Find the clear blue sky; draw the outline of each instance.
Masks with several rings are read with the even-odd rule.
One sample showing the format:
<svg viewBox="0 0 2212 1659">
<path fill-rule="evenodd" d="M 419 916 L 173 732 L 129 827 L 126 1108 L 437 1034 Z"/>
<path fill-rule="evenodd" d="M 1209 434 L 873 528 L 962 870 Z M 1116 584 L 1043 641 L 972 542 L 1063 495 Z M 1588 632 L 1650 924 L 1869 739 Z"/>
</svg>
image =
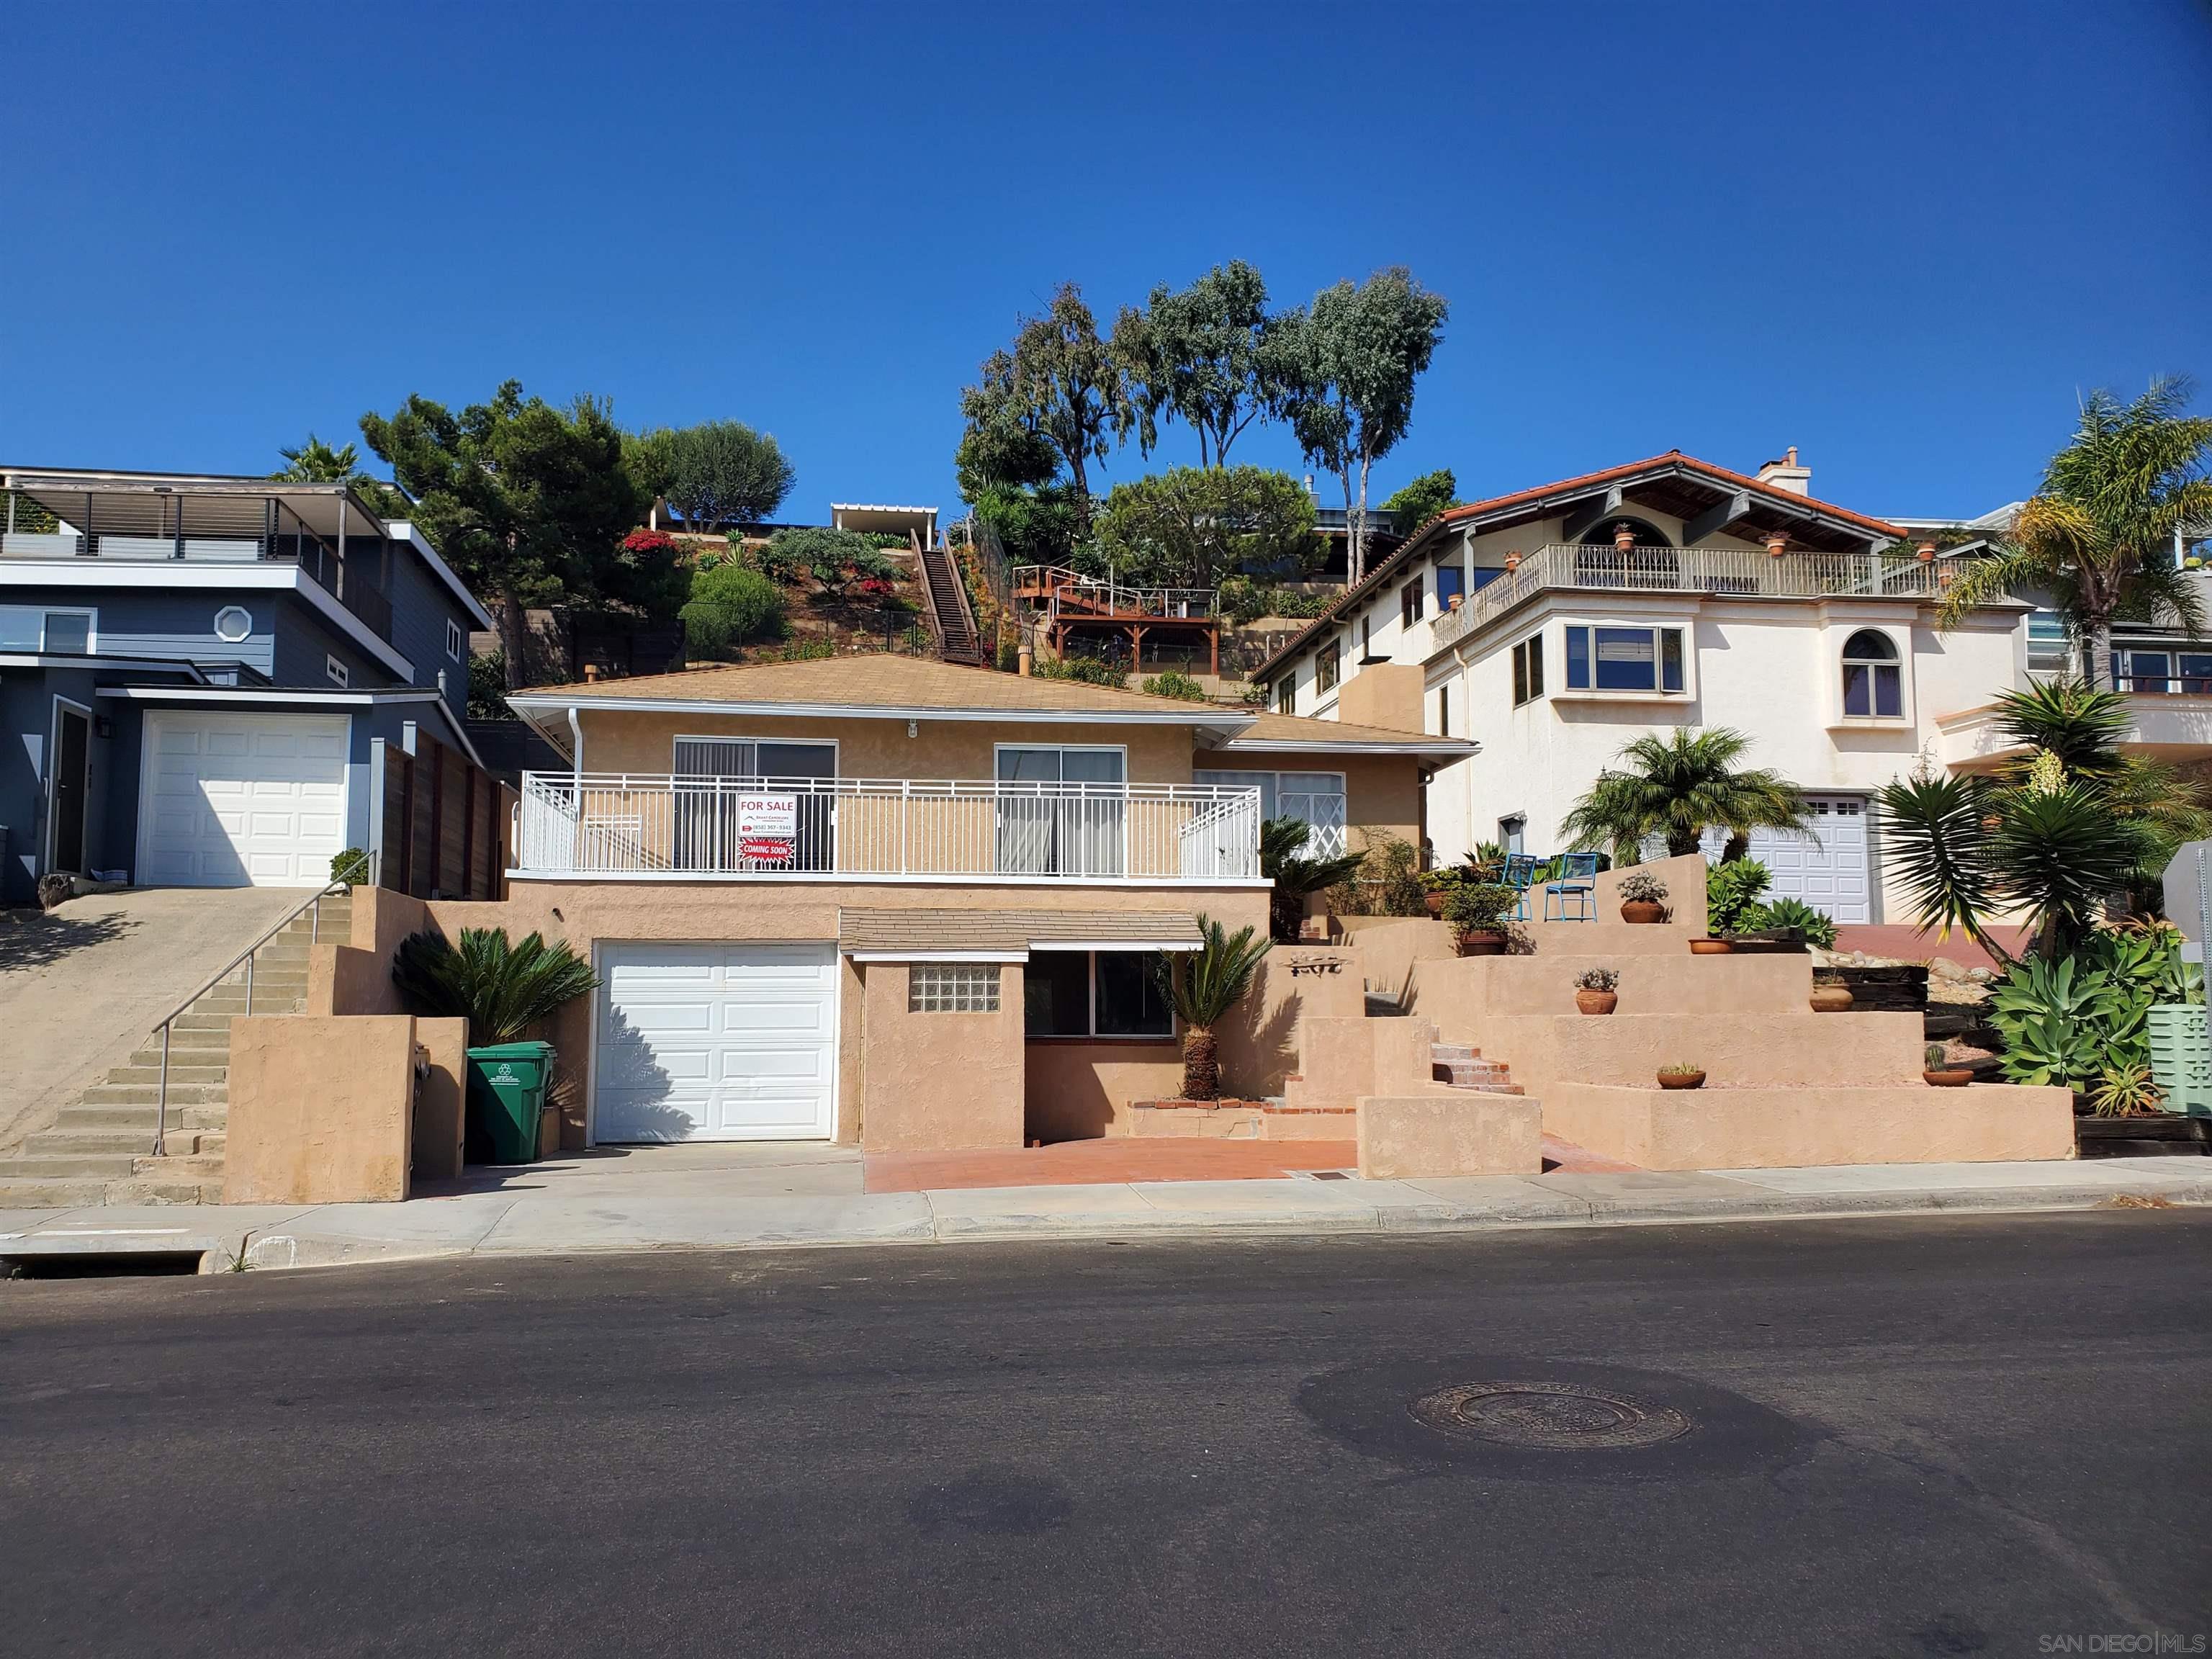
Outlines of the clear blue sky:
<svg viewBox="0 0 2212 1659">
<path fill-rule="evenodd" d="M 511 376 L 551 398 L 599 392 L 632 426 L 736 416 L 775 433 L 799 469 L 788 516 L 817 517 L 831 499 L 952 503 L 958 388 L 1060 279 L 1077 280 L 1102 314 L 1234 256 L 1259 265 L 1279 302 L 1397 262 L 1451 301 L 1448 335 L 1379 490 L 1448 465 L 1468 495 L 1519 488 L 1676 447 L 1743 469 L 1798 444 L 1820 495 L 1868 512 L 1970 514 L 2027 492 L 2089 386 L 2136 390 L 2155 372 L 2212 376 L 2212 15 L 2202 0 L 1804 5 L 1109 6 L 208 5 L 80 3 L 14 8 L 0 138 L 9 255 L 0 282 L 0 460 L 259 472 L 311 428 L 334 441 L 415 391 L 459 405 Z M 1273 431 L 1242 441 L 1232 458 L 1300 467 L 1292 444 Z M 1196 459 L 1176 429 L 1153 465 Z"/>
</svg>

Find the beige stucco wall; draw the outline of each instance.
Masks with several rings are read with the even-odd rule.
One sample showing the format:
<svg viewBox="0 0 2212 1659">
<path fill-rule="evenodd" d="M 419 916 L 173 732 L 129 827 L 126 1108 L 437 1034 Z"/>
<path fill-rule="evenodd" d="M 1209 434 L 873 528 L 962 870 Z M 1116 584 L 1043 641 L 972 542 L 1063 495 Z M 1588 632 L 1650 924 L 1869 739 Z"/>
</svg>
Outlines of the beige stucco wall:
<svg viewBox="0 0 2212 1659">
<path fill-rule="evenodd" d="M 1358 1168 L 1362 1177 L 1378 1180 L 1540 1173 L 1543 1110 L 1535 1100 L 1502 1095 L 1437 1091 L 1410 1095 L 1368 1097 L 1358 1099 L 1357 1115 Z"/>
<path fill-rule="evenodd" d="M 1418 732 L 1423 729 L 1423 668 L 1418 661 L 1372 664 L 1360 669 L 1340 684 L 1335 714 L 1340 721 Z"/>
<path fill-rule="evenodd" d="M 2076 1156 L 2071 1096 L 2065 1089 L 1981 1085 L 1953 1090 L 1924 1086 L 1702 1089 L 1691 1091 L 1561 1084 L 1546 1091 L 1544 1127 L 1593 1152 L 1655 1170 L 1802 1167 L 1842 1164 L 2063 1159 Z"/>
<path fill-rule="evenodd" d="M 465 1018 L 417 1018 L 415 1022 L 416 1040 L 427 1056 L 428 1068 L 417 1090 L 412 1118 L 410 1170 L 416 1180 L 452 1179 L 461 1175 L 464 1158 L 468 1024 Z"/>
<path fill-rule="evenodd" d="M 894 883 L 612 882 L 591 883 L 514 881 L 508 898 L 496 902 L 439 901 L 427 907 L 441 931 L 453 937 L 463 927 L 504 927 L 517 939 L 532 930 L 567 940 L 586 955 L 599 941 L 830 941 L 837 939 L 840 908 L 944 909 L 963 912 L 1034 909 L 1124 914 L 1131 910 L 1194 912 L 1219 920 L 1231 933 L 1248 924 L 1266 932 L 1267 890 L 1255 888 L 942 885 Z M 863 1143 L 867 1031 L 861 974 L 848 958 L 840 958 L 841 1016 L 836 1140 L 845 1145 Z M 546 1036 L 557 1048 L 556 1096 L 562 1102 L 562 1146 L 573 1151 L 586 1145 L 586 1098 L 592 1000 L 581 998 L 564 1010 Z M 1100 1118 L 1094 1099 L 1153 1097 L 1160 1091 L 1121 1094 L 1121 1084 L 1093 1080 L 1094 1104 L 1047 1109 L 1083 1122 Z M 1237 1036 L 1224 1032 L 1224 1065 L 1232 1063 Z M 1265 1022 L 1250 1036 L 1255 1065 Z M 1179 1051 L 1170 1042 L 1176 1075 L 1180 1076 Z"/>
<path fill-rule="evenodd" d="M 578 717 L 584 732 L 583 770 L 667 775 L 674 768 L 674 741 L 679 735 L 836 742 L 838 776 L 861 779 L 990 780 L 996 776 L 996 745 L 1121 747 L 1127 751 L 1127 781 L 1139 784 L 1188 784 L 1191 780 L 1192 731 L 1188 726 L 1121 726 L 920 720 L 911 738 L 905 720 L 785 718 L 622 710 L 585 710 Z"/>
<path fill-rule="evenodd" d="M 289 1016 L 239 1018 L 232 1021 L 224 1188 L 225 1203 L 318 1203 L 404 1200 L 408 1194 L 414 1102 L 415 1020 L 406 1016 L 344 1017 Z"/>
<path fill-rule="evenodd" d="M 905 963 L 872 963 L 863 968 L 862 1020 L 866 1037 L 863 1059 L 862 1137 L 867 1151 L 896 1152 L 1018 1148 L 1024 1144 L 1023 967 L 1018 963 L 1000 964 L 1000 1008 L 997 1013 L 909 1012 L 909 967 Z"/>
</svg>

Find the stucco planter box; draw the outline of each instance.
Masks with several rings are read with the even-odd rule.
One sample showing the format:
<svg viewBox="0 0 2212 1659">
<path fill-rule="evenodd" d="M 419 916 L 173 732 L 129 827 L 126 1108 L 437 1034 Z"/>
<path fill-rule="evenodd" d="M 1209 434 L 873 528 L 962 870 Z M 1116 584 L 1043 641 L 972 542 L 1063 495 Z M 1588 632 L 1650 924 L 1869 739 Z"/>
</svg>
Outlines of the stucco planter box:
<svg viewBox="0 0 2212 1659">
<path fill-rule="evenodd" d="M 1493 1175 L 1533 1175 L 1541 1172 L 1542 1105 L 1526 1097 L 1436 1091 L 1419 1095 L 1361 1097 L 1358 1104 L 1358 1168 L 1364 1179 L 1389 1179 Z"/>
</svg>

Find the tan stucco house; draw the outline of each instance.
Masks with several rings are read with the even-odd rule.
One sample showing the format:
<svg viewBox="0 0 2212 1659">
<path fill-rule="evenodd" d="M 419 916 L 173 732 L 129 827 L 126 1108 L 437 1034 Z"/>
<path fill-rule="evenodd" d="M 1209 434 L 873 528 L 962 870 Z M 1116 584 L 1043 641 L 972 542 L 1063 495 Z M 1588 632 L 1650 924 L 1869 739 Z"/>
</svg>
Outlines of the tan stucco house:
<svg viewBox="0 0 2212 1659">
<path fill-rule="evenodd" d="M 1305 817 L 1321 849 L 1360 848 L 1363 829 L 1418 839 L 1425 774 L 1474 750 L 1468 741 L 884 656 L 718 668 L 520 692 L 509 702 L 572 765 L 568 771 L 524 775 L 507 901 L 435 906 L 441 925 L 539 928 L 588 952 L 603 985 L 554 1036 L 575 1079 L 563 1143 L 817 1137 L 892 1151 L 1006 1146 L 1128 1131 L 1130 1103 L 1178 1092 L 1180 1045 L 1152 973 L 1158 953 L 1193 948 L 1201 916 L 1266 930 L 1268 890 L 1257 858 L 1263 816 Z M 1295 1068 L 1300 1013 L 1358 1014 L 1358 980 L 1297 978 L 1279 950 L 1222 1049 L 1227 1086 L 1247 1094 L 1277 1093 Z"/>
</svg>

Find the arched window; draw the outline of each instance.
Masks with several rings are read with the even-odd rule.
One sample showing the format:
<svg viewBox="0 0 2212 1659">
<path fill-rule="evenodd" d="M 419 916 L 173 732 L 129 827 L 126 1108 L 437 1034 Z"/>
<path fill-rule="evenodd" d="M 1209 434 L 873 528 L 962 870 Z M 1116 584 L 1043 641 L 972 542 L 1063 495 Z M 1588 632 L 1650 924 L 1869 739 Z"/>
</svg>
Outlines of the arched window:
<svg viewBox="0 0 2212 1659">
<path fill-rule="evenodd" d="M 1902 713 L 1901 670 L 1896 647 L 1887 635 L 1875 629 L 1861 629 L 1848 637 L 1842 655 L 1844 711 L 1847 717 L 1900 717 Z"/>
</svg>

